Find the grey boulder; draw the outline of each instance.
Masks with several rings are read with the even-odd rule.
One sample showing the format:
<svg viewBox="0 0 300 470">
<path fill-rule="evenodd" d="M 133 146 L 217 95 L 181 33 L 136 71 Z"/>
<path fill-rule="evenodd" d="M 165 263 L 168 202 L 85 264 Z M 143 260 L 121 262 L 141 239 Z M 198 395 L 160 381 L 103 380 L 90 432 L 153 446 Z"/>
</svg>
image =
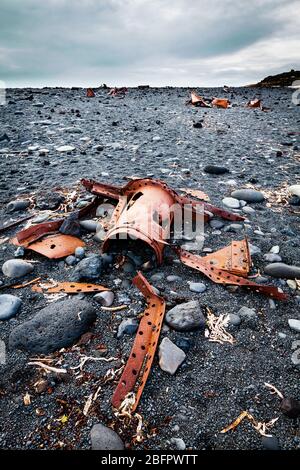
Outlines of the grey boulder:
<svg viewBox="0 0 300 470">
<path fill-rule="evenodd" d="M 32 264 L 23 260 L 16 259 L 12 259 L 7 261 L 3 264 L 2 269 L 3 274 L 7 277 L 13 278 L 17 278 L 22 277 L 33 271 L 34 268 Z"/>
<path fill-rule="evenodd" d="M 9 347 L 12 349 L 20 349 L 35 353 L 46 354 L 72 345 L 76 339 L 86 332 L 90 324 L 95 320 L 96 316 L 94 308 L 86 301 L 75 298 L 53 303 L 45 307 L 30 320 L 16 327 L 11 333 L 9 339 Z"/>
<path fill-rule="evenodd" d="M 118 329 L 117 338 L 121 338 L 124 334 L 130 335 L 134 334 L 137 330 L 138 326 L 138 323 L 136 319 L 134 318 L 130 318 L 128 319 L 124 319 L 120 324 Z"/>
<path fill-rule="evenodd" d="M 100 423 L 93 425 L 91 432 L 91 436 L 92 450 L 124 450 L 124 445 L 121 439 L 116 432 L 112 429 L 107 427 Z"/>
<path fill-rule="evenodd" d="M 103 264 L 102 259 L 100 255 L 94 255 L 83 259 L 77 264 L 75 269 L 71 276 L 71 281 L 78 281 L 86 279 L 88 280 L 93 279 L 98 279 L 102 272 Z"/>
<path fill-rule="evenodd" d="M 4 295 L 0 295 L 0 320 L 6 320 L 11 318 L 16 315 L 22 303 L 22 302 L 18 297 L 8 294 L 2 294 Z"/>
<path fill-rule="evenodd" d="M 184 303 L 177 305 L 166 313 L 166 323 L 171 327 L 179 331 L 189 331 L 206 327 L 205 326 L 205 318 L 202 312 L 198 301 L 189 301 L 191 302 Z"/>
</svg>

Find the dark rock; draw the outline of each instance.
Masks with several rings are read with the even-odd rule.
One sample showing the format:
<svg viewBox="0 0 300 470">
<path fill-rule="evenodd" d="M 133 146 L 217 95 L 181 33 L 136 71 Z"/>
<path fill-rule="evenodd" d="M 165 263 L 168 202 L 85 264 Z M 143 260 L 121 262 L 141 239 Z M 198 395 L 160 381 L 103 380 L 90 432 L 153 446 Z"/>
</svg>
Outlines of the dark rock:
<svg viewBox="0 0 300 470">
<path fill-rule="evenodd" d="M 41 354 L 46 354 L 72 345 L 82 334 L 86 332 L 90 324 L 95 320 L 96 316 L 94 308 L 86 301 L 74 298 L 69 300 L 53 303 L 44 308 L 30 320 L 16 327 L 11 333 L 9 339 L 9 347 L 12 349 L 20 349 Z"/>
<path fill-rule="evenodd" d="M 58 208 L 64 201 L 64 197 L 59 193 L 53 192 L 47 192 L 42 195 L 37 197 L 36 201 L 36 205 L 39 209 L 44 210 L 54 210 Z"/>
<path fill-rule="evenodd" d="M 86 280 L 95 279 L 99 278 L 102 272 L 103 267 L 103 263 L 101 255 L 94 255 L 86 258 L 80 261 L 77 265 L 74 271 L 71 276 L 71 281 L 78 281 L 86 279 Z"/>
<path fill-rule="evenodd" d="M 275 436 L 271 436 L 269 437 L 263 436 L 262 439 L 262 443 L 263 447 L 267 450 L 280 450 L 279 442 L 277 438 Z"/>
<path fill-rule="evenodd" d="M 259 191 L 258 191 L 251 189 L 243 189 L 239 190 L 236 190 L 231 193 L 231 197 L 232 197 L 239 200 L 243 200 L 247 202 L 257 203 L 259 202 L 263 202 L 265 198 L 263 194 Z"/>
<path fill-rule="evenodd" d="M 276 278 L 299 279 L 300 277 L 300 267 L 289 265 L 283 263 L 277 262 L 279 263 L 272 263 L 265 266 L 264 271 L 266 274 Z"/>
<path fill-rule="evenodd" d="M 204 172 L 207 173 L 211 174 L 220 175 L 227 173 L 229 173 L 229 169 L 228 169 L 225 167 L 213 165 L 208 165 L 204 167 Z"/>
<path fill-rule="evenodd" d="M 62 224 L 59 230 L 59 232 L 66 235 L 79 236 L 81 235 L 81 230 L 79 222 L 78 213 L 74 212 L 76 213 L 69 214 L 71 215 L 65 219 Z"/>
<path fill-rule="evenodd" d="M 121 338 L 124 334 L 128 335 L 132 335 L 136 332 L 138 327 L 138 323 L 136 319 L 134 318 L 130 318 L 128 319 L 124 319 L 120 324 L 118 329 L 117 338 Z"/>
<path fill-rule="evenodd" d="M 288 398 L 284 397 L 280 405 L 280 407 L 283 413 L 290 418 L 295 419 L 299 417 L 300 415 L 300 403 L 299 401 L 292 398 Z"/>
<path fill-rule="evenodd" d="M 23 210 L 30 206 L 30 202 L 26 200 L 15 200 L 17 201 L 12 201 L 8 203 L 7 207 L 7 211 L 10 212 Z"/>
</svg>

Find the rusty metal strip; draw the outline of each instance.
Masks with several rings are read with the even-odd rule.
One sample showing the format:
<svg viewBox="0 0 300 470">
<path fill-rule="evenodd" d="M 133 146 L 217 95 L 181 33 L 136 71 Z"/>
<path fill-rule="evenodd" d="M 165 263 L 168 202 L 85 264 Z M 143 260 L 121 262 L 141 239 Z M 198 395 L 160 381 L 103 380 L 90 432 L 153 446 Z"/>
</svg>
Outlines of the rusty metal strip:
<svg viewBox="0 0 300 470">
<path fill-rule="evenodd" d="M 19 245 L 26 247 L 30 244 L 38 240 L 44 236 L 50 234 L 57 232 L 63 222 L 63 219 L 59 219 L 59 220 L 43 223 L 37 225 L 33 225 L 21 231 L 16 235 L 16 239 L 12 240 L 14 244 Z"/>
<path fill-rule="evenodd" d="M 276 287 L 270 286 L 260 285 L 249 280 L 231 273 L 232 272 L 208 264 L 205 260 L 206 257 L 202 257 L 198 255 L 195 255 L 187 251 L 180 248 L 177 248 L 176 250 L 182 262 L 186 265 L 201 272 L 203 274 L 216 283 L 242 286 L 269 296 L 278 300 L 285 300 L 289 297 L 285 294 L 280 292 Z"/>
<path fill-rule="evenodd" d="M 77 294 L 81 292 L 86 293 L 92 293 L 105 291 L 109 291 L 110 289 L 104 286 L 96 284 L 86 283 L 65 282 L 61 282 L 54 286 L 51 284 L 48 286 L 43 285 L 43 287 L 39 286 L 32 286 L 32 290 L 36 292 L 42 292 L 46 291 L 47 294 L 53 293 L 57 293 L 61 292 L 69 294 Z"/>
<path fill-rule="evenodd" d="M 51 259 L 57 259 L 65 257 L 74 254 L 76 248 L 85 246 L 85 243 L 83 241 L 76 237 L 69 235 L 56 234 L 56 235 L 48 237 L 40 241 L 30 244 L 27 248 L 43 255 Z"/>
<path fill-rule="evenodd" d="M 99 183 L 93 180 L 86 179 L 82 179 L 81 184 L 90 192 L 99 196 L 108 197 L 114 199 L 119 199 L 119 197 L 121 193 L 122 188 L 114 185 L 105 184 L 103 183 Z"/>
<path fill-rule="evenodd" d="M 241 241 L 232 241 L 230 245 L 213 253 L 209 254 L 202 258 L 203 262 L 208 266 L 213 266 L 219 269 L 223 269 L 239 276 L 247 277 L 250 270 L 251 264 L 251 258 L 248 243 L 246 239 Z"/>
<path fill-rule="evenodd" d="M 130 355 L 119 382 L 112 398 L 112 405 L 118 409 L 128 393 L 134 391 L 138 381 L 138 387 L 136 393 L 135 403 L 132 410 L 133 411 L 137 408 L 151 368 L 157 346 L 165 311 L 165 302 L 163 298 L 155 294 L 152 287 L 139 271 L 133 281 L 146 298 L 148 305 L 141 320 Z"/>
</svg>

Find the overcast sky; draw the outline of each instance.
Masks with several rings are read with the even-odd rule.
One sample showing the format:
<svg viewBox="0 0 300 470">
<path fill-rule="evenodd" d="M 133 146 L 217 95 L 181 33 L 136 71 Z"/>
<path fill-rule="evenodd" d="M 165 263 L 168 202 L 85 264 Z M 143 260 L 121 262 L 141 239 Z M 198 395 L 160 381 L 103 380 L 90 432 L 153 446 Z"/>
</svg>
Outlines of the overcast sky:
<svg viewBox="0 0 300 470">
<path fill-rule="evenodd" d="M 126 85 L 149 84 L 153 86 L 203 86 L 242 85 L 255 82 L 270 74 L 300 68 L 300 0 L 108 0 L 0 0 L 0 79 L 8 86 L 97 86 L 104 82 L 110 85 Z"/>
</svg>

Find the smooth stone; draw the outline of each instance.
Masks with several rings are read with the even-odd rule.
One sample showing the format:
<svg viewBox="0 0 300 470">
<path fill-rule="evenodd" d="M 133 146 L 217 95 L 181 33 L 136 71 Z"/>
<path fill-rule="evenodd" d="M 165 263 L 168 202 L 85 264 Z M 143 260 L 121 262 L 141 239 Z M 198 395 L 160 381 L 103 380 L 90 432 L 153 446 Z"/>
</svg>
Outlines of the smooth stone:
<svg viewBox="0 0 300 470">
<path fill-rule="evenodd" d="M 250 255 L 253 256 L 260 254 L 261 254 L 261 249 L 258 247 L 249 243 L 249 245 Z"/>
<path fill-rule="evenodd" d="M 171 443 L 173 443 L 175 445 L 176 449 L 180 450 L 182 451 L 186 449 L 186 445 L 184 441 L 182 440 L 184 439 L 178 438 L 171 438 Z"/>
<path fill-rule="evenodd" d="M 234 224 L 236 223 L 232 224 L 231 224 L 226 227 L 225 226 L 224 232 L 233 232 L 237 233 L 243 230 L 243 225 L 239 224 Z"/>
<path fill-rule="evenodd" d="M 292 280 L 287 280 L 286 283 L 292 290 L 296 290 L 298 286 L 297 285 L 296 281 Z"/>
<path fill-rule="evenodd" d="M 249 215 L 252 215 L 256 213 L 255 209 L 253 209 L 253 208 L 249 206 L 246 206 L 242 208 L 243 212 Z"/>
<path fill-rule="evenodd" d="M 282 260 L 282 259 L 278 254 L 274 253 L 268 253 L 264 255 L 265 262 L 266 261 L 267 261 L 271 263 L 277 262 L 281 262 Z"/>
<path fill-rule="evenodd" d="M 228 313 L 228 323 L 231 325 L 236 326 L 240 325 L 241 321 L 241 319 L 239 315 L 230 313 L 229 315 Z"/>
<path fill-rule="evenodd" d="M 199 302 L 197 300 L 193 300 L 189 302 L 177 305 L 167 312 L 165 319 L 167 324 L 171 327 L 178 331 L 190 331 L 196 329 L 204 328 L 206 321 L 201 309 Z"/>
<path fill-rule="evenodd" d="M 211 220 L 210 220 L 209 224 L 211 228 L 215 229 L 219 229 L 223 227 L 224 227 L 225 223 L 222 221 L 217 219 L 213 219 Z"/>
<path fill-rule="evenodd" d="M 71 133 L 78 134 L 83 132 L 82 129 L 75 127 L 66 127 L 68 128 L 64 128 L 63 130 L 68 133 Z"/>
<path fill-rule="evenodd" d="M 222 203 L 226 206 L 233 209 L 237 209 L 240 208 L 240 203 L 238 199 L 231 197 L 226 197 L 222 199 Z"/>
<path fill-rule="evenodd" d="M 236 190 L 231 193 L 231 196 L 236 199 L 240 200 L 240 199 L 245 201 L 254 203 L 263 202 L 265 198 L 263 194 L 259 191 L 251 189 L 239 189 L 241 190 Z"/>
<path fill-rule="evenodd" d="M 136 270 L 135 269 L 134 265 L 128 262 L 125 262 L 122 266 L 122 271 L 126 273 L 132 273 Z"/>
<path fill-rule="evenodd" d="M 172 342 L 169 338 L 165 337 L 161 342 L 159 348 L 159 365 L 162 370 L 172 375 L 174 375 L 177 370 L 186 358 L 186 354 Z"/>
<path fill-rule="evenodd" d="M 208 165 L 204 167 L 204 172 L 207 173 L 212 174 L 219 175 L 227 173 L 229 173 L 229 169 L 226 168 L 226 167 L 214 165 Z"/>
<path fill-rule="evenodd" d="M 17 258 L 21 258 L 25 255 L 25 251 L 24 247 L 20 246 L 15 250 L 14 255 L 14 257 Z"/>
<path fill-rule="evenodd" d="M 15 200 L 17 201 L 12 201 L 7 204 L 7 211 L 10 212 L 18 211 L 26 209 L 30 204 L 30 202 L 26 200 Z"/>
<path fill-rule="evenodd" d="M 12 330 L 9 339 L 9 347 L 12 349 L 20 349 L 41 354 L 47 354 L 54 351 L 71 346 L 77 338 L 87 331 L 90 325 L 96 318 L 95 310 L 91 304 L 85 300 L 81 300 L 73 298 L 49 304 L 38 313 L 30 320 L 23 323 Z"/>
<path fill-rule="evenodd" d="M 8 294 L 3 294 L 1 295 L 0 296 L 0 320 L 6 320 L 11 318 L 15 316 L 17 313 L 22 303 L 21 299 L 15 296 Z"/>
<path fill-rule="evenodd" d="M 75 254 L 74 252 L 75 257 L 79 259 L 83 259 L 85 256 L 85 251 L 84 247 L 77 247 L 75 250 Z"/>
<path fill-rule="evenodd" d="M 270 253 L 279 254 L 280 250 L 280 247 L 277 245 L 274 246 L 270 249 Z"/>
<path fill-rule="evenodd" d="M 288 319 L 288 323 L 290 328 L 293 330 L 297 332 L 300 332 L 300 320 L 296 319 Z"/>
<path fill-rule="evenodd" d="M 175 282 L 180 281 L 183 279 L 179 276 L 175 275 L 169 275 L 169 277 L 168 275 L 166 279 L 167 281 L 168 282 Z"/>
<path fill-rule="evenodd" d="M 189 286 L 189 290 L 193 292 L 199 293 L 203 293 L 207 288 L 205 284 L 202 283 L 188 282 Z"/>
<path fill-rule="evenodd" d="M 35 218 L 32 219 L 32 223 L 37 224 L 41 223 L 48 219 L 50 214 L 47 211 L 46 213 L 42 213 L 38 214 Z"/>
<path fill-rule="evenodd" d="M 278 278 L 296 279 L 300 279 L 300 267 L 289 265 L 282 263 L 281 262 L 269 264 L 264 268 L 264 272 L 268 275 Z"/>
<path fill-rule="evenodd" d="M 118 328 L 117 338 L 121 338 L 124 334 L 128 335 L 132 335 L 137 331 L 138 327 L 138 323 L 136 319 L 134 318 L 130 318 L 128 319 L 124 319 L 120 324 Z"/>
<path fill-rule="evenodd" d="M 71 276 L 71 281 L 78 281 L 86 279 L 88 280 L 95 279 L 99 278 L 102 273 L 103 263 L 101 255 L 94 255 L 83 259 L 78 263 Z"/>
<path fill-rule="evenodd" d="M 92 450 L 96 450 L 100 451 L 107 450 L 119 450 L 119 451 L 124 449 L 124 445 L 121 439 L 117 433 L 112 429 L 107 427 L 100 423 L 93 425 L 91 432 L 91 436 Z"/>
<path fill-rule="evenodd" d="M 83 220 L 81 221 L 80 222 L 80 226 L 82 227 L 86 230 L 92 232 L 96 232 L 96 227 L 97 229 L 98 222 L 93 220 Z"/>
<path fill-rule="evenodd" d="M 75 150 L 75 147 L 70 145 L 63 145 L 61 146 L 56 148 L 56 152 L 57 151 L 61 153 L 67 153 L 71 152 Z"/>
<path fill-rule="evenodd" d="M 113 304 L 114 300 L 114 293 L 111 291 L 104 291 L 99 293 L 98 292 L 95 296 L 94 294 L 94 299 L 103 306 L 109 307 Z"/>
<path fill-rule="evenodd" d="M 280 447 L 278 439 L 274 436 L 266 437 L 268 436 L 263 436 L 262 439 L 262 443 L 263 447 L 267 450 L 280 450 Z"/>
<path fill-rule="evenodd" d="M 65 261 L 67 265 L 72 266 L 76 264 L 77 262 L 77 258 L 75 256 L 71 255 L 67 257 L 66 257 Z"/>
<path fill-rule="evenodd" d="M 285 396 L 281 402 L 280 407 L 280 408 L 285 415 L 292 419 L 297 419 L 300 415 L 300 402 L 297 400 L 292 398 L 286 397 Z"/>
<path fill-rule="evenodd" d="M 16 259 L 12 259 L 7 261 L 3 264 L 2 269 L 3 274 L 7 277 L 13 278 L 17 278 L 22 277 L 28 274 L 34 270 L 34 266 L 30 263 L 23 260 Z"/>
<path fill-rule="evenodd" d="M 297 185 L 293 185 L 289 187 L 288 186 L 288 191 L 293 195 L 298 196 L 296 197 L 300 197 L 300 184 L 295 184 Z"/>
<path fill-rule="evenodd" d="M 244 306 L 239 310 L 237 314 L 241 319 L 246 320 L 252 320 L 257 319 L 257 315 L 255 309 Z"/>
</svg>

